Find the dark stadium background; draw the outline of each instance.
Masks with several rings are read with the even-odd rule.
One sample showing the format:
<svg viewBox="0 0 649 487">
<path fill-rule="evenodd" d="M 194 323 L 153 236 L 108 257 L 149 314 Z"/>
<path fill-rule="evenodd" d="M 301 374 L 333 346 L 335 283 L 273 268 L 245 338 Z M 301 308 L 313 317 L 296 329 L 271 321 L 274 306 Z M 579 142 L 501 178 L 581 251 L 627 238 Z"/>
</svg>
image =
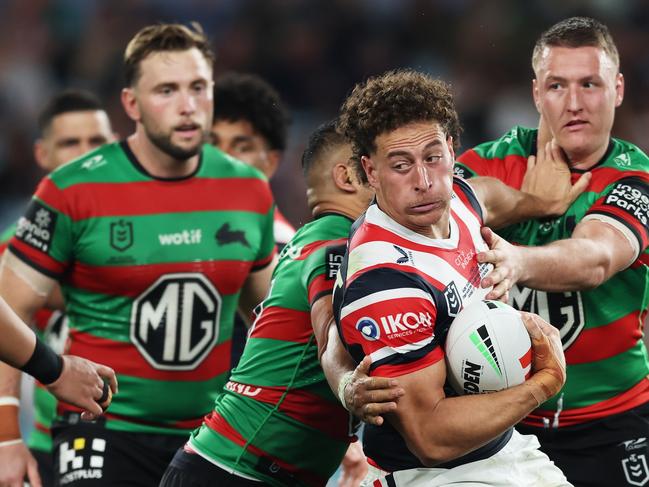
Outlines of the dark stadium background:
<svg viewBox="0 0 649 487">
<path fill-rule="evenodd" d="M 121 85 L 120 59 L 127 42 L 140 27 L 158 21 L 200 21 L 212 40 L 217 53 L 216 75 L 230 69 L 257 72 L 275 85 L 294 114 L 288 153 L 273 184 L 279 207 L 296 226 L 309 220 L 298 166 L 303 143 L 311 128 L 335 115 L 338 107 L 355 82 L 389 69 L 407 66 L 430 72 L 452 83 L 464 128 L 463 148 L 500 135 L 514 123 L 535 124 L 537 120 L 530 93 L 530 54 L 536 36 L 553 22 L 570 15 L 590 15 L 608 23 L 619 45 L 627 89 L 625 102 L 618 112 L 614 133 L 649 150 L 649 0 L 568 0 L 501 1 L 457 0 L 19 0 L 0 0 L 0 225 L 5 226 L 16 218 L 41 175 L 31 160 L 37 113 L 47 98 L 62 87 L 83 87 L 97 92 L 108 105 L 110 115 L 121 137 L 129 134 L 132 127 L 118 102 Z"/>
</svg>

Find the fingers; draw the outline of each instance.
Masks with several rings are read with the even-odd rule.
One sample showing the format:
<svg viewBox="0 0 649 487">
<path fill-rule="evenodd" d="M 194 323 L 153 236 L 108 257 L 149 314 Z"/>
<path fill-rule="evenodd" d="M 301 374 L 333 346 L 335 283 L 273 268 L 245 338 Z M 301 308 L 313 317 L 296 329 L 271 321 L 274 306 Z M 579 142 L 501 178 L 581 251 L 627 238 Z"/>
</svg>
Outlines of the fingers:
<svg viewBox="0 0 649 487">
<path fill-rule="evenodd" d="M 38 465 L 36 461 L 32 458 L 27 464 L 27 476 L 29 480 L 31 487 L 42 487 L 41 479 L 38 470 Z"/>
<path fill-rule="evenodd" d="M 569 192 L 569 198 L 571 203 L 581 194 L 586 190 L 592 178 L 592 173 L 588 172 L 582 175 L 574 184 Z"/>
<path fill-rule="evenodd" d="M 493 300 L 501 300 L 506 301 L 508 297 L 508 292 L 511 287 L 511 281 L 506 278 L 501 280 L 498 284 L 494 286 L 492 290 L 486 295 L 486 299 Z"/>
<path fill-rule="evenodd" d="M 483 226 L 481 229 L 481 235 L 491 250 L 497 243 L 499 238 L 489 227 Z"/>
<path fill-rule="evenodd" d="M 356 368 L 353 374 L 357 377 L 362 376 L 368 376 L 369 374 L 372 361 L 370 356 L 366 355 Z"/>
</svg>

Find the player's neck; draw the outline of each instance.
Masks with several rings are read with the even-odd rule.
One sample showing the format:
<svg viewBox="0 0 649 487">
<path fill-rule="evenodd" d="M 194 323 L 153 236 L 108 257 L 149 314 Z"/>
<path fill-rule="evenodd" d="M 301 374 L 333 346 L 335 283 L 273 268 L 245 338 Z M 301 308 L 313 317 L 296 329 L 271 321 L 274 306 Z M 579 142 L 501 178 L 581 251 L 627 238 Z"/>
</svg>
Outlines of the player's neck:
<svg viewBox="0 0 649 487">
<path fill-rule="evenodd" d="M 608 143 L 598 148 L 597 150 L 588 154 L 571 153 L 567 153 L 570 169 L 589 170 L 598 163 L 603 158 L 607 151 L 609 143 Z"/>
<path fill-rule="evenodd" d="M 318 194 L 311 191 L 308 199 L 308 203 L 314 218 L 326 213 L 334 213 L 342 215 L 352 220 L 356 220 L 366 209 L 361 202 L 355 201 L 355 198 L 339 195 Z"/>
<path fill-rule="evenodd" d="M 176 159 L 158 148 L 141 130 L 138 130 L 128 138 L 128 144 L 141 166 L 153 177 L 167 179 L 180 178 L 188 176 L 194 173 L 199 161 L 199 156 L 198 154 L 190 158 L 182 160 Z"/>
</svg>

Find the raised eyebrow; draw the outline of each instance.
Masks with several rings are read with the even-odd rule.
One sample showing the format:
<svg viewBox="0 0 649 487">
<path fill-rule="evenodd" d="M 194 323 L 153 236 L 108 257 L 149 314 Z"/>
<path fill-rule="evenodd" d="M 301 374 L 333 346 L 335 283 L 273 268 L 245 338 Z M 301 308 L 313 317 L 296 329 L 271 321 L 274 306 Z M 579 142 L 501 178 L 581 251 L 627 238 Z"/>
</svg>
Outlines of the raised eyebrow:
<svg viewBox="0 0 649 487">
<path fill-rule="evenodd" d="M 398 150 L 388 152 L 387 158 L 390 158 L 400 156 L 412 157 L 412 153 L 408 151 Z M 442 140 L 436 139 L 427 144 L 423 149 L 425 151 L 442 144 Z"/>
</svg>

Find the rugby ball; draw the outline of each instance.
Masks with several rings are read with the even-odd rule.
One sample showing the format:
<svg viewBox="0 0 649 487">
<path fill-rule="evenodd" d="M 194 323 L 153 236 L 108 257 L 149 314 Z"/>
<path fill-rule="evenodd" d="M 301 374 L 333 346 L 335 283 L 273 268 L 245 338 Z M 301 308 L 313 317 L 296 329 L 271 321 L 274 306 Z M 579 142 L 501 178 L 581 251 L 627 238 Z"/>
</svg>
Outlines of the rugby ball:
<svg viewBox="0 0 649 487">
<path fill-rule="evenodd" d="M 454 390 L 461 395 L 494 392 L 520 384 L 529 376 L 531 368 L 531 341 L 519 312 L 510 306 L 499 301 L 477 300 L 470 303 L 459 313 L 450 326 L 445 343 L 447 378 Z"/>
</svg>

